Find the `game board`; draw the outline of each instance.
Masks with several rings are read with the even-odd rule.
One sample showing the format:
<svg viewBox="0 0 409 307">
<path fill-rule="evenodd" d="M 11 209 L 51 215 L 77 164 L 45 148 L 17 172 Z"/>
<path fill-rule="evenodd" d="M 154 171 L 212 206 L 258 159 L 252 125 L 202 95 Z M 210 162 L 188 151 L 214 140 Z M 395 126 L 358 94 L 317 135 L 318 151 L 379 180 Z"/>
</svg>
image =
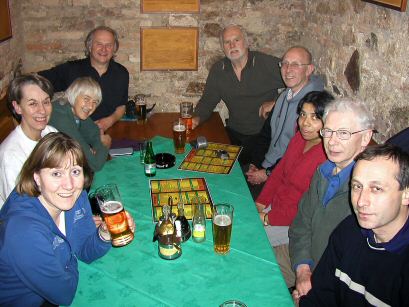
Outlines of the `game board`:
<svg viewBox="0 0 409 307">
<path fill-rule="evenodd" d="M 229 174 L 234 164 L 242 149 L 242 147 L 233 145 L 214 143 L 209 142 L 207 147 L 202 149 L 192 149 L 185 158 L 182 162 L 178 169 L 182 170 L 186 170 L 203 172 L 221 174 Z M 228 157 L 224 159 L 220 157 L 223 151 L 228 153 Z"/>
<path fill-rule="evenodd" d="M 151 201 L 153 222 L 157 222 L 160 216 L 162 216 L 162 206 L 169 203 L 169 197 L 172 197 L 172 203 L 171 208 L 173 213 L 178 214 L 177 206 L 180 200 L 182 200 L 184 207 L 184 212 L 187 219 L 192 219 L 192 199 L 196 196 L 201 198 L 201 202 L 205 204 L 206 214 L 206 218 L 212 218 L 212 211 L 213 203 L 207 185 L 205 178 L 184 178 L 182 179 L 152 180 L 150 180 Z"/>
</svg>

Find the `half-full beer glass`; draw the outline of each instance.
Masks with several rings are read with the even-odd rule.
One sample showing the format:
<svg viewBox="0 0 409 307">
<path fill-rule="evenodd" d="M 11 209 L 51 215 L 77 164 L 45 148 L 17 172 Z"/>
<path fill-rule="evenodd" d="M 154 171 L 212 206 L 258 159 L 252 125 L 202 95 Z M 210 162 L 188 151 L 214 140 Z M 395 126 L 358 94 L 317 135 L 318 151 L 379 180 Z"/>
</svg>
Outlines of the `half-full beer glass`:
<svg viewBox="0 0 409 307">
<path fill-rule="evenodd" d="M 233 216 L 234 209 L 232 205 L 226 204 L 217 204 L 213 206 L 212 218 L 213 232 L 214 251 L 218 254 L 223 255 L 227 254 L 230 250 L 231 232 L 232 232 Z"/>
<path fill-rule="evenodd" d="M 112 246 L 118 247 L 126 245 L 132 241 L 134 237 L 133 233 L 130 229 L 122 201 L 121 200 L 118 188 L 115 184 L 107 184 L 97 189 L 95 193 L 97 200 L 105 222 L 112 239 Z"/>
<path fill-rule="evenodd" d="M 186 134 L 186 127 L 185 122 L 181 119 L 179 119 L 173 123 L 173 139 L 174 143 L 175 151 L 178 155 L 185 152 Z"/>
</svg>

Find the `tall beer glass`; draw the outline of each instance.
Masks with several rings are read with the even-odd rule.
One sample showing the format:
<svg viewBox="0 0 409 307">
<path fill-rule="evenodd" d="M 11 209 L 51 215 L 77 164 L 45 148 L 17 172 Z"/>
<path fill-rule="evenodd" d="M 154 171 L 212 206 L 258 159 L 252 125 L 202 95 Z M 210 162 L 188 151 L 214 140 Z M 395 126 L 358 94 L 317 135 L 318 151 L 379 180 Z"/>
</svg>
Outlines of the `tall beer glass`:
<svg viewBox="0 0 409 307">
<path fill-rule="evenodd" d="M 180 105 L 180 116 L 185 122 L 186 127 L 186 131 L 187 135 L 189 135 L 191 130 L 192 130 L 192 126 L 193 108 L 193 103 L 191 102 L 182 102 Z"/>
<path fill-rule="evenodd" d="M 185 122 L 181 119 L 179 119 L 173 123 L 173 139 L 174 143 L 175 151 L 178 155 L 185 152 L 186 134 L 186 127 Z"/>
<path fill-rule="evenodd" d="M 107 184 L 97 189 L 95 193 L 102 215 L 112 239 L 112 245 L 116 247 L 124 246 L 133 241 L 134 235 L 129 226 L 123 204 L 121 200 L 118 188 L 115 184 Z"/>
<path fill-rule="evenodd" d="M 142 124 L 146 123 L 147 119 L 147 113 L 145 97 L 142 95 L 136 95 L 135 100 L 136 112 L 137 120 L 137 124 Z"/>
<path fill-rule="evenodd" d="M 213 230 L 213 234 L 214 250 L 217 254 L 224 255 L 229 253 L 233 220 L 233 215 L 234 209 L 232 205 L 226 204 L 216 204 L 213 208 L 212 220 Z"/>
</svg>

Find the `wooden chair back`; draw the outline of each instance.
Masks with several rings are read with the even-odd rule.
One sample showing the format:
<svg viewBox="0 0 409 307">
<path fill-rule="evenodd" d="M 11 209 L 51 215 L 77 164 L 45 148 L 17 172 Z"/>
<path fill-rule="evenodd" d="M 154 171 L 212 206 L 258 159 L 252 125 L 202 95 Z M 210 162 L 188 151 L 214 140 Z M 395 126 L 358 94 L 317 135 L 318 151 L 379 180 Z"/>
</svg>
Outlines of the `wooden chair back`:
<svg viewBox="0 0 409 307">
<path fill-rule="evenodd" d="M 7 95 L 4 95 L 4 97 L 0 99 L 0 143 L 4 140 L 15 127 L 16 123 L 11 113 L 7 107 Z"/>
</svg>

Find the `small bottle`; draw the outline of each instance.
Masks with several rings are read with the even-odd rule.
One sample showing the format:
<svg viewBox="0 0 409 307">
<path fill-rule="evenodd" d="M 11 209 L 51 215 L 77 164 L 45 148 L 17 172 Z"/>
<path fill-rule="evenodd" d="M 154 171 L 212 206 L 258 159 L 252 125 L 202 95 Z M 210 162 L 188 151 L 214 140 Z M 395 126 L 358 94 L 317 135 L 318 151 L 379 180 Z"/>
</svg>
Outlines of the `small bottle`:
<svg viewBox="0 0 409 307">
<path fill-rule="evenodd" d="M 158 234 L 158 253 L 161 258 L 168 260 L 172 260 L 178 258 L 182 254 L 182 250 L 180 245 L 180 241 L 177 238 L 177 233 L 174 225 L 171 219 L 171 209 L 169 205 L 163 205 L 163 220 L 159 227 Z"/>
<path fill-rule="evenodd" d="M 156 164 L 155 157 L 153 149 L 152 142 L 150 141 L 148 141 L 146 147 L 146 151 L 144 161 L 144 168 L 145 176 L 150 177 L 152 177 L 156 175 Z"/>
<path fill-rule="evenodd" d="M 190 238 L 191 234 L 191 229 L 189 223 L 186 218 L 184 212 L 184 208 L 183 203 L 181 200 L 178 204 L 178 214 L 175 224 L 178 220 L 180 222 L 181 228 L 182 238 L 182 242 L 184 242 L 188 240 Z"/>
<path fill-rule="evenodd" d="M 192 203 L 192 208 L 193 206 L 194 213 L 192 221 L 192 226 L 193 230 L 192 237 L 195 242 L 199 243 L 203 242 L 206 238 L 206 225 L 205 210 L 204 212 L 205 207 L 201 200 L 198 198 L 197 200 Z"/>
</svg>

